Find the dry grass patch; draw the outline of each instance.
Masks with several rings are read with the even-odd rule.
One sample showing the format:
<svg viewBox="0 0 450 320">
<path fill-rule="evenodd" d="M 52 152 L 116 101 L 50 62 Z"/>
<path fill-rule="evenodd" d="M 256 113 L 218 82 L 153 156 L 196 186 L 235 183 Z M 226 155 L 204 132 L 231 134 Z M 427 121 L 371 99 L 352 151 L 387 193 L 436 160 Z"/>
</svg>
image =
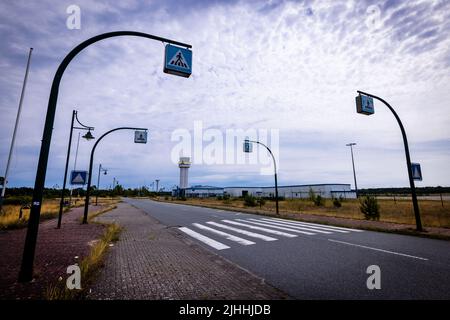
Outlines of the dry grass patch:
<svg viewBox="0 0 450 320">
<path fill-rule="evenodd" d="M 87 292 L 87 288 L 93 283 L 100 269 L 103 265 L 105 255 L 110 245 L 118 240 L 121 231 L 121 227 L 117 223 L 107 224 L 107 227 L 101 239 L 93 245 L 88 256 L 81 261 L 79 265 L 81 273 L 81 281 L 82 289 L 80 290 L 73 289 L 69 291 L 63 278 L 55 284 L 48 287 L 44 293 L 44 299 L 51 300 L 67 300 L 82 299 Z"/>
<path fill-rule="evenodd" d="M 22 218 L 19 219 L 19 214 L 21 205 L 4 205 L 2 208 L 3 213 L 0 216 L 0 230 L 11 229 L 16 229 L 26 227 L 28 222 L 30 213 L 30 209 L 23 209 L 23 213 Z M 41 213 L 40 217 L 41 221 L 57 217 L 59 212 L 59 200 L 55 199 L 49 200 L 44 200 L 41 209 Z M 68 211 L 68 208 L 64 208 L 64 212 Z"/>
</svg>

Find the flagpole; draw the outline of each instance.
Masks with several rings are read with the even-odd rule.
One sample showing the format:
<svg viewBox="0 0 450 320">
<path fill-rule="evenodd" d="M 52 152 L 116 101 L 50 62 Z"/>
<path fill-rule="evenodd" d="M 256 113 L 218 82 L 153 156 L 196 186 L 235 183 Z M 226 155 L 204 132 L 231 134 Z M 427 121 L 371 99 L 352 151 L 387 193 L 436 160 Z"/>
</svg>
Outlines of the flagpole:
<svg viewBox="0 0 450 320">
<path fill-rule="evenodd" d="M 33 48 L 30 48 L 28 58 L 25 75 L 24 78 L 23 85 L 20 98 L 18 110 L 14 129 L 8 158 L 5 172 L 2 190 L 0 198 L 0 212 L 3 202 L 3 201 L 5 194 L 6 189 L 7 181 L 12 154 L 15 142 L 16 135 L 19 121 L 22 107 L 25 90 L 28 76 L 30 63 L 31 59 L 31 56 Z"/>
</svg>

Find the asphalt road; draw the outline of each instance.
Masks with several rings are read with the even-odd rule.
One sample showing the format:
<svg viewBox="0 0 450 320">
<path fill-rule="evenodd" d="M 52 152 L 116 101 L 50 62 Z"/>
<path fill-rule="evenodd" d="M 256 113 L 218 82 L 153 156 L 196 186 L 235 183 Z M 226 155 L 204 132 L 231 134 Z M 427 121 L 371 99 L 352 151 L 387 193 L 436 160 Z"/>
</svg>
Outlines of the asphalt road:
<svg viewBox="0 0 450 320">
<path fill-rule="evenodd" d="M 278 220 L 257 215 L 146 200 L 125 199 L 125 201 L 141 209 L 164 224 L 177 230 L 206 248 L 263 278 L 268 283 L 299 299 L 450 299 L 450 243 L 445 241 L 377 232 L 331 227 L 326 225 L 297 223 L 290 220 Z M 367 280 L 372 275 L 367 273 L 367 268 L 373 265 L 380 267 L 380 289 L 368 289 Z"/>
</svg>

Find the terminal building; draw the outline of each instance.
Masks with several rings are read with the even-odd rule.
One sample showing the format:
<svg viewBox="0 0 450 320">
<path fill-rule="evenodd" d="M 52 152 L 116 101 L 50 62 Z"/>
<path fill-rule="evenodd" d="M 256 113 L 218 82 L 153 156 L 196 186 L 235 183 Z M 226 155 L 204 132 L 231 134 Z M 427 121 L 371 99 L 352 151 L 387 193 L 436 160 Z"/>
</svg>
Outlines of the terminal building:
<svg viewBox="0 0 450 320">
<path fill-rule="evenodd" d="M 278 186 L 278 191 L 279 197 L 287 199 L 308 198 L 311 190 L 317 195 L 320 195 L 325 198 L 336 198 L 353 199 L 357 197 L 355 191 L 350 189 L 350 184 L 311 184 L 309 185 L 300 185 Z M 275 197 L 275 187 L 221 187 L 209 186 L 195 185 L 190 187 L 184 188 L 184 195 L 187 197 L 203 198 L 208 197 L 214 197 L 228 195 L 232 197 L 242 197 L 247 195 L 251 195 L 256 197 L 271 198 Z M 177 190 L 173 190 L 173 195 L 177 196 Z"/>
<path fill-rule="evenodd" d="M 180 171 L 180 183 L 178 188 L 172 191 L 172 196 L 180 196 L 201 198 L 210 197 L 214 197 L 228 195 L 232 197 L 242 197 L 247 195 L 251 195 L 256 197 L 271 198 L 275 197 L 275 187 L 222 187 L 195 185 L 188 187 L 188 171 L 191 165 L 190 157 L 180 157 L 179 165 Z M 301 198 L 308 198 L 311 190 L 317 195 L 327 198 L 340 198 L 351 199 L 356 198 L 356 192 L 350 188 L 350 184 L 310 184 L 308 185 L 298 185 L 278 186 L 278 194 L 280 198 L 290 199 Z"/>
</svg>

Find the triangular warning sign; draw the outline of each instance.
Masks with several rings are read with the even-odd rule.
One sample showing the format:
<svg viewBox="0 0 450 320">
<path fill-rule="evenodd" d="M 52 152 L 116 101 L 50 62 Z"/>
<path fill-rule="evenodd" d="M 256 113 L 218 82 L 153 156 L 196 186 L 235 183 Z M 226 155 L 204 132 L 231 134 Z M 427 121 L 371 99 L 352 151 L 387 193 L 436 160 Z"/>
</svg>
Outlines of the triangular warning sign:
<svg viewBox="0 0 450 320">
<path fill-rule="evenodd" d="M 190 68 L 181 50 L 178 50 L 174 56 L 171 59 L 169 63 L 169 65 L 175 66 L 187 69 L 189 70 Z"/>
<path fill-rule="evenodd" d="M 74 183 L 84 183 L 85 181 L 81 175 L 80 173 L 71 181 Z"/>
</svg>

